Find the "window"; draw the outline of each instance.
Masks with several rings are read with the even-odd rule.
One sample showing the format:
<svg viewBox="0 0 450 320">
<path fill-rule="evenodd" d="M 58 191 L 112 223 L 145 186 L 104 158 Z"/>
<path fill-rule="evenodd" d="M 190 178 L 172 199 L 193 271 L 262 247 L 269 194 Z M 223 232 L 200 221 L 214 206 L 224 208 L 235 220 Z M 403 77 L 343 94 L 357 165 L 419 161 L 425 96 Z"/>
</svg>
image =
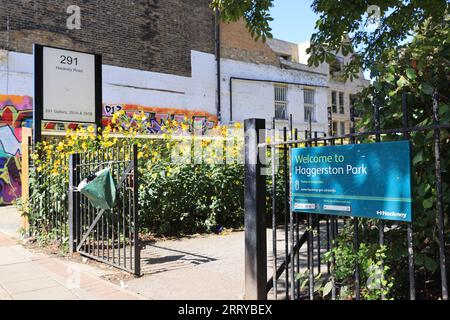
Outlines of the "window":
<svg viewBox="0 0 450 320">
<path fill-rule="evenodd" d="M 305 122 L 309 122 L 310 118 L 312 122 L 316 122 L 316 114 L 315 109 L 316 111 L 315 100 L 315 90 L 305 89 L 304 92 L 304 105 L 305 115 L 304 113 L 305 118 Z"/>
<path fill-rule="evenodd" d="M 332 132 L 333 136 L 337 136 L 338 134 L 338 122 L 334 121 L 333 120 Z"/>
<path fill-rule="evenodd" d="M 337 113 L 337 93 L 336 91 L 332 91 L 332 111 L 333 113 Z"/>
<path fill-rule="evenodd" d="M 288 118 L 287 115 L 287 93 L 288 89 L 287 85 L 283 85 L 277 84 L 274 86 L 275 94 L 275 118 L 278 119 L 282 119 L 284 120 Z"/>
<path fill-rule="evenodd" d="M 345 130 L 346 132 L 345 126 L 345 122 L 340 122 L 340 135 L 344 135 L 346 134 Z"/>
<path fill-rule="evenodd" d="M 345 103 L 344 98 L 344 94 L 345 93 L 341 92 L 339 94 L 339 112 L 340 114 L 344 114 L 345 113 L 345 109 L 344 107 Z"/>
</svg>

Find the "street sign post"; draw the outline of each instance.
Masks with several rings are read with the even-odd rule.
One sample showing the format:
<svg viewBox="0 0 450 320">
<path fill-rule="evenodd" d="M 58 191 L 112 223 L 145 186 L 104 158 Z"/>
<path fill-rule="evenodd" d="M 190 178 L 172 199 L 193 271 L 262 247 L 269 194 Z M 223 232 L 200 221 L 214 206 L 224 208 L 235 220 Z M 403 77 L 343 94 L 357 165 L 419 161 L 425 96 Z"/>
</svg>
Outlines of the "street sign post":
<svg viewBox="0 0 450 320">
<path fill-rule="evenodd" d="M 412 221 L 411 169 L 410 158 L 410 142 L 406 141 L 371 144 L 363 144 L 292 149 L 292 207 L 294 212 L 300 212 L 370 218 L 408 222 Z"/>
</svg>

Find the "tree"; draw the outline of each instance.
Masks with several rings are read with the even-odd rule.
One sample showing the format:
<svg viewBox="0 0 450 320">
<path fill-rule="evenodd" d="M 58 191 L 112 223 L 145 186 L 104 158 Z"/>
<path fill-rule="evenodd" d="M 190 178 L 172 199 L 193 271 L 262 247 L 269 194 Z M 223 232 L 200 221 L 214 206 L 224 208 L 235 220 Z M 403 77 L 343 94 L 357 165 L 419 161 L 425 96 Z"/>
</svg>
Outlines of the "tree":
<svg viewBox="0 0 450 320">
<path fill-rule="evenodd" d="M 427 126 L 433 124 L 433 95 L 437 100 L 442 124 L 450 124 L 450 91 L 448 86 L 450 71 L 450 36 L 447 19 L 437 23 L 428 18 L 416 31 L 416 34 L 410 43 L 384 50 L 380 57 L 380 63 L 376 63 L 372 69 L 376 77 L 373 85 L 363 93 L 364 98 L 360 107 L 365 109 L 365 117 L 359 126 L 369 128 L 373 126 L 373 105 L 375 100 L 381 104 L 381 128 L 394 128 L 402 126 L 402 116 L 401 107 L 402 93 L 407 92 L 407 102 L 410 112 L 410 126 Z M 416 257 L 416 274 L 419 280 L 417 287 L 419 294 L 429 293 L 427 298 L 440 296 L 440 286 L 439 270 L 437 262 L 439 258 L 438 245 L 436 198 L 436 183 L 434 161 L 434 138 L 432 130 L 427 132 L 415 132 L 411 134 L 413 150 L 414 234 L 414 246 Z M 401 225 L 395 230 L 390 228 L 386 235 L 390 242 L 389 259 L 399 283 L 406 278 L 405 273 L 406 267 L 403 257 L 407 252 L 403 241 L 405 237 L 405 226 Z M 448 130 L 441 130 L 441 159 L 444 201 L 444 212 L 448 213 L 450 206 L 450 134 Z M 450 235 L 447 231 L 446 244 L 450 239 Z M 448 231 L 448 220 L 445 224 Z M 450 253 L 447 247 L 447 255 Z"/>
<path fill-rule="evenodd" d="M 380 0 L 376 1 L 360 0 L 343 0 L 339 1 L 329 0 L 314 0 L 311 7 L 319 16 L 316 26 L 317 32 L 311 36 L 311 55 L 310 64 L 315 65 L 325 61 L 330 62 L 334 57 L 334 52 L 341 51 L 344 55 L 354 53 L 354 59 L 346 66 L 345 75 L 350 78 L 356 74 L 360 68 L 372 70 L 376 63 L 380 61 L 385 50 L 395 48 L 411 40 L 417 30 L 427 21 L 432 24 L 442 22 L 448 12 L 448 0 Z"/>
<path fill-rule="evenodd" d="M 319 16 L 316 26 L 317 32 L 312 35 L 310 53 L 309 65 L 317 65 L 323 62 L 333 63 L 336 51 L 340 51 L 346 55 L 353 53 L 353 59 L 345 68 L 344 77 L 351 78 L 359 73 L 360 68 L 371 70 L 375 63 L 380 60 L 382 54 L 386 49 L 396 47 L 413 36 L 421 25 L 427 20 L 432 24 L 443 20 L 448 13 L 448 0 L 380 0 L 376 1 L 360 0 L 314 0 L 311 7 Z M 256 40 L 260 38 L 264 39 L 272 37 L 270 23 L 273 19 L 270 15 L 270 10 L 273 6 L 273 0 L 212 0 L 211 6 L 221 11 L 222 20 L 226 22 L 236 21 L 243 17 L 248 29 Z M 367 23 L 379 25 L 374 31 L 367 27 Z"/>
</svg>

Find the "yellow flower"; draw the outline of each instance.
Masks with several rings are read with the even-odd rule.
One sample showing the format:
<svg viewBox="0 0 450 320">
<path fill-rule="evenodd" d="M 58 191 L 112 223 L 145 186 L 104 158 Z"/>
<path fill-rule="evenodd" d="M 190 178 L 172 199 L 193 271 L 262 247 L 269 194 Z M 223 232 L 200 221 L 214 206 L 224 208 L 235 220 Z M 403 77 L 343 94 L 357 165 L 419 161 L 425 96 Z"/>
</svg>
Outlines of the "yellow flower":
<svg viewBox="0 0 450 320">
<path fill-rule="evenodd" d="M 221 135 L 225 137 L 228 136 L 228 130 L 226 126 L 222 126 L 224 127 L 221 127 Z"/>
<path fill-rule="evenodd" d="M 241 129 L 242 128 L 242 124 L 238 122 L 237 121 L 234 125 L 235 128 L 237 129 Z"/>
<path fill-rule="evenodd" d="M 183 123 L 182 122 L 181 127 L 183 131 L 188 131 L 190 126 L 188 124 Z"/>
</svg>

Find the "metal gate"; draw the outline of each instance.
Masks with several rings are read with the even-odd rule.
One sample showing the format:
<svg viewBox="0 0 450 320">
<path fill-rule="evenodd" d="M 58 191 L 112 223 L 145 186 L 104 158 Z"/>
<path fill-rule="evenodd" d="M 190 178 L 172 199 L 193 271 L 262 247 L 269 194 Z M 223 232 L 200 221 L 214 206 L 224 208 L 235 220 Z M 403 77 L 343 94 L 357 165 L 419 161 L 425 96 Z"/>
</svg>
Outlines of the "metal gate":
<svg viewBox="0 0 450 320">
<path fill-rule="evenodd" d="M 439 255 L 437 263 L 440 273 L 441 296 L 443 300 L 448 300 L 446 249 L 445 245 L 444 208 L 442 188 L 441 149 L 440 143 L 441 131 L 450 129 L 450 124 L 440 124 L 437 95 L 433 96 L 433 125 L 410 128 L 408 107 L 405 93 L 402 100 L 403 128 L 382 130 L 380 126 L 380 105 L 374 105 L 375 130 L 370 132 L 356 132 L 354 108 L 350 109 L 351 131 L 348 135 L 334 136 L 332 126 L 332 110 L 328 110 L 329 130 L 326 134 L 311 131 L 311 127 L 300 137 L 299 132 L 292 127 L 292 121 L 289 129 L 285 128 L 282 141 L 276 141 L 273 135 L 270 143 L 266 142 L 266 122 L 263 118 L 246 120 L 245 128 L 245 290 L 247 299 L 266 300 L 269 294 L 275 299 L 306 299 L 313 300 L 318 298 L 315 294 L 315 285 L 316 277 L 332 280 L 331 299 L 337 299 L 340 289 L 333 276 L 336 261 L 332 253 L 330 261 L 325 265 L 321 264 L 324 252 L 330 252 L 344 223 L 353 226 L 353 247 L 356 252 L 359 248 L 365 232 L 360 226 L 361 218 L 354 218 L 293 213 L 290 197 L 290 156 L 292 148 L 302 146 L 306 147 L 367 143 L 367 138 L 372 137 L 375 143 L 380 142 L 382 137 L 388 135 L 395 140 L 410 140 L 413 133 L 425 133 L 434 138 L 434 165 L 436 189 L 436 228 L 438 236 Z M 415 255 L 413 243 L 413 223 L 406 223 L 404 238 L 407 251 L 406 263 L 408 270 L 409 299 L 416 300 L 416 288 Z M 357 300 L 361 299 L 361 267 L 356 261 L 353 271 L 354 290 L 351 295 Z M 280 187 L 275 174 L 275 149 L 285 156 L 280 166 L 284 174 L 284 185 Z M 378 221 L 378 242 L 380 246 L 386 244 L 385 233 L 386 227 L 393 225 L 383 221 Z M 302 269 L 306 271 L 306 288 L 301 288 L 298 275 Z M 267 189 L 266 176 L 272 176 L 271 191 Z M 267 208 L 271 208 L 271 222 L 266 224 Z M 282 189 L 282 199 L 276 199 L 276 188 Z M 268 238 L 267 225 L 272 225 L 272 236 Z M 268 151 L 270 149 L 272 161 L 268 161 Z"/>
<path fill-rule="evenodd" d="M 78 252 L 82 255 L 136 275 L 140 275 L 140 262 L 139 225 L 138 212 L 139 208 L 138 201 L 138 185 L 137 146 L 123 146 L 100 150 L 93 152 L 70 155 L 69 164 L 69 243 L 71 252 Z M 110 210 L 100 210 L 93 207 L 87 198 L 78 191 L 77 187 L 81 181 L 90 175 L 110 166 L 116 184 L 117 194 L 115 207 Z"/>
</svg>

